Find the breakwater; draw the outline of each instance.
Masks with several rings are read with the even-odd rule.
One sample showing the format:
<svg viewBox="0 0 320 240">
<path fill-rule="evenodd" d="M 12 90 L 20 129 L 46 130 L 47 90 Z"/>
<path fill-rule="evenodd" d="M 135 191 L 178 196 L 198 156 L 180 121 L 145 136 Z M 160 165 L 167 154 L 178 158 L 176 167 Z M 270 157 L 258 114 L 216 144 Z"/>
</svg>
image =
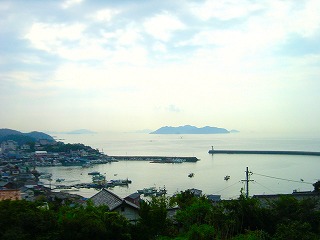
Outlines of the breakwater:
<svg viewBox="0 0 320 240">
<path fill-rule="evenodd" d="M 320 152 L 299 151 L 283 151 L 265 150 L 209 150 L 208 154 L 260 154 L 279 155 L 294 155 L 313 156 L 320 156 Z"/>
<path fill-rule="evenodd" d="M 158 156 L 109 156 L 112 157 L 114 160 L 119 161 L 147 161 L 161 163 L 161 162 L 166 163 L 170 163 L 189 162 L 195 162 L 199 161 L 199 159 L 195 157 L 176 157 Z"/>
</svg>

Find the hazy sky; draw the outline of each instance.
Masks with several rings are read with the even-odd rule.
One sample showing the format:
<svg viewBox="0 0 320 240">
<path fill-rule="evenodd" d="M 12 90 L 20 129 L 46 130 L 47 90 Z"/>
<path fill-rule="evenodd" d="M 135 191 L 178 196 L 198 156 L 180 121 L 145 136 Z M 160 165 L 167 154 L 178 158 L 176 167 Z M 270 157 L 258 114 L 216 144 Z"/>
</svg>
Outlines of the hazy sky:
<svg viewBox="0 0 320 240">
<path fill-rule="evenodd" d="M 227 0 L 195 1 L 169 0 L 123 0 L 119 1 L 71 0 L 64 1 L 50 0 L 22 0 L 10 1 L 0 0 L 0 99 L 1 107 L 0 128 L 11 128 L 23 131 L 62 131 L 84 128 L 96 131 L 132 131 L 144 129 L 156 129 L 162 126 L 194 125 L 200 127 L 207 125 L 254 132 L 277 132 L 320 133 L 320 0 L 314 0 Z"/>
</svg>

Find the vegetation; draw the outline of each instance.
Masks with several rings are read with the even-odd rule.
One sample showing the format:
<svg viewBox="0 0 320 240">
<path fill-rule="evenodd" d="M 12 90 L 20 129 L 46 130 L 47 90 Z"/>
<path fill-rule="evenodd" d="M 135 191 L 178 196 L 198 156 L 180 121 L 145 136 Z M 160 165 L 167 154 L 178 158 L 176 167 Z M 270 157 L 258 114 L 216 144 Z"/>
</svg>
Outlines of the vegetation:
<svg viewBox="0 0 320 240">
<path fill-rule="evenodd" d="M 0 129 L 0 143 L 3 141 L 11 140 L 15 141 L 20 145 L 30 142 L 35 142 L 40 139 L 45 139 L 51 142 L 54 142 L 54 138 L 49 135 L 42 132 L 32 131 L 34 132 L 26 133 L 22 133 L 22 132 L 10 129 Z"/>
<path fill-rule="evenodd" d="M 43 146 L 43 149 L 49 152 L 65 152 L 76 151 L 85 150 L 85 151 L 97 154 L 99 153 L 99 151 L 83 144 L 78 143 L 72 144 L 68 143 L 66 144 L 62 142 L 57 142 L 57 144 L 53 145 L 47 145 Z"/>
<path fill-rule="evenodd" d="M 271 201 L 263 205 L 257 199 L 240 196 L 238 200 L 223 201 L 213 204 L 204 196 L 198 198 L 193 196 L 190 191 L 182 192 L 171 198 L 163 197 L 154 198 L 150 201 L 142 202 L 140 208 L 140 219 L 136 224 L 132 224 L 120 214 L 108 211 L 107 207 L 95 207 L 89 202 L 86 206 L 71 204 L 62 205 L 61 202 L 51 202 L 47 208 L 41 201 L 33 203 L 24 201 L 0 201 L 0 239 L 31 239 L 40 240 L 51 239 L 55 240 L 74 239 L 78 240 L 85 239 L 93 239 L 146 240 L 150 239 L 161 240 L 204 240 L 211 239 L 250 240 L 311 239 L 320 239 L 320 214 L 318 202 L 313 199 L 298 200 L 293 197 L 284 196 L 275 201 Z M 180 207 L 173 219 L 167 218 L 167 209 L 174 207 Z"/>
<path fill-rule="evenodd" d="M 20 145 L 32 143 L 34 144 L 36 141 L 36 139 L 32 137 L 23 135 L 5 135 L 7 136 L 0 137 L 0 143 L 4 141 L 12 140 L 18 143 L 18 145 Z"/>
</svg>

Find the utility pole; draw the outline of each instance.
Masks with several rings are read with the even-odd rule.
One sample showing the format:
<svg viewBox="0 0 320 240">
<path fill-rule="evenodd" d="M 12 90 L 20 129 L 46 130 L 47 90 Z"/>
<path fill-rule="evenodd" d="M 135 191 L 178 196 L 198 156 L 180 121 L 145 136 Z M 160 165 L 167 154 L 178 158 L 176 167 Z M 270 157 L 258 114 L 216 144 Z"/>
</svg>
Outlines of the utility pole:
<svg viewBox="0 0 320 240">
<path fill-rule="evenodd" d="M 246 196 L 248 199 L 249 195 L 249 182 L 252 181 L 254 181 L 249 179 L 249 178 L 251 174 L 251 171 L 250 173 L 247 166 L 246 168 L 246 178 L 245 180 L 241 180 L 241 181 L 246 182 Z"/>
</svg>

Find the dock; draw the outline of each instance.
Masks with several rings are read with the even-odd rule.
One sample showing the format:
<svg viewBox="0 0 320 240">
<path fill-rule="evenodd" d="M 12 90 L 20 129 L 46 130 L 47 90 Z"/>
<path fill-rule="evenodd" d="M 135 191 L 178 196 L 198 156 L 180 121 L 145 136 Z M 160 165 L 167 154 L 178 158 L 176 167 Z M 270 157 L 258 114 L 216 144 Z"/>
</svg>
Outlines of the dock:
<svg viewBox="0 0 320 240">
<path fill-rule="evenodd" d="M 159 156 L 109 156 L 112 157 L 114 160 L 119 161 L 143 161 L 156 162 L 171 163 L 183 161 L 184 162 L 196 162 L 200 160 L 196 157 L 177 157 Z"/>
<path fill-rule="evenodd" d="M 208 151 L 209 154 L 259 154 L 278 155 L 292 155 L 311 156 L 320 156 L 320 152 L 306 151 L 284 151 L 266 150 L 212 150 L 214 149 Z"/>
</svg>

